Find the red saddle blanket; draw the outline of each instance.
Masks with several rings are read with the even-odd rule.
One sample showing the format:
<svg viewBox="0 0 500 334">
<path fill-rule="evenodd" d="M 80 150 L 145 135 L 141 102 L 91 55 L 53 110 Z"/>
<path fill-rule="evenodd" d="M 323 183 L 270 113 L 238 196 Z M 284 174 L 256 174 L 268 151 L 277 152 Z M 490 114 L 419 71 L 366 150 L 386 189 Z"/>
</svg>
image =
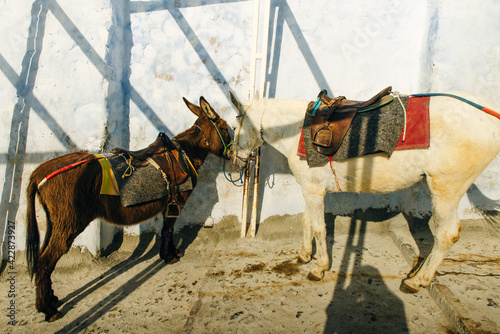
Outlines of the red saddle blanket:
<svg viewBox="0 0 500 334">
<path fill-rule="evenodd" d="M 409 97 L 406 112 L 406 132 L 405 139 L 403 142 L 404 131 L 404 127 L 395 150 L 415 149 L 424 148 L 428 148 L 430 144 L 430 132 L 429 107 L 430 97 Z M 305 158 L 307 157 L 304 141 L 304 129 L 302 129 L 301 137 L 300 137 L 297 154 L 299 156 Z M 393 103 L 399 103 L 396 99 Z"/>
</svg>

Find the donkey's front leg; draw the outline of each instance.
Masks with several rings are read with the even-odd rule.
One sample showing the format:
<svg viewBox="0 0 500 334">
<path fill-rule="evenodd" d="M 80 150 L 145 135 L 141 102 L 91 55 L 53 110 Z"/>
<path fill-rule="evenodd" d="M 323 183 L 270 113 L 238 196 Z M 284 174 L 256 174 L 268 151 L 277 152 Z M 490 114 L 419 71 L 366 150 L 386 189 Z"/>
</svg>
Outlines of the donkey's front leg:
<svg viewBox="0 0 500 334">
<path fill-rule="evenodd" d="M 173 238 L 175 222 L 177 218 L 173 217 L 167 217 L 165 212 L 164 214 L 163 227 L 161 233 L 160 257 L 164 260 L 166 264 L 172 264 L 178 262 L 184 254 L 178 250 L 175 246 Z"/>
<path fill-rule="evenodd" d="M 313 239 L 312 230 L 311 219 L 308 218 L 307 213 L 307 206 L 306 211 L 302 217 L 303 233 L 303 240 L 301 252 L 299 253 L 297 261 L 300 263 L 307 263 L 311 261 L 312 257 L 312 237 Z"/>
<path fill-rule="evenodd" d="M 317 264 L 312 269 L 308 275 L 308 278 L 312 280 L 322 280 L 325 271 L 329 270 L 329 261 L 326 242 L 326 227 L 324 217 L 324 198 L 325 194 L 310 193 L 306 191 L 303 191 L 304 198 L 306 203 L 306 207 L 303 219 L 304 229 L 304 238 L 302 251 L 299 256 L 299 260 L 304 255 L 309 254 L 309 259 L 312 251 L 312 244 L 311 230 L 313 234 L 316 242 L 316 254 Z"/>
</svg>

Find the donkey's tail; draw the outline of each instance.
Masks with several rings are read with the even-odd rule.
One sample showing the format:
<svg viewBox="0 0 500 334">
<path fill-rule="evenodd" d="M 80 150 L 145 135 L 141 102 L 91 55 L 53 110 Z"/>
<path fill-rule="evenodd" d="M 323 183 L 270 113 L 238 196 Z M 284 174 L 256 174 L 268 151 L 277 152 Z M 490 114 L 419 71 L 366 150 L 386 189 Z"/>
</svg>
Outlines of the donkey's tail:
<svg viewBox="0 0 500 334">
<path fill-rule="evenodd" d="M 35 202 L 36 196 L 38 189 L 37 183 L 32 177 L 27 189 L 27 231 L 26 235 L 27 259 L 28 271 L 32 279 L 37 271 L 39 255 L 40 250 L 39 249 L 40 239 L 37 221 L 36 219 Z"/>
</svg>

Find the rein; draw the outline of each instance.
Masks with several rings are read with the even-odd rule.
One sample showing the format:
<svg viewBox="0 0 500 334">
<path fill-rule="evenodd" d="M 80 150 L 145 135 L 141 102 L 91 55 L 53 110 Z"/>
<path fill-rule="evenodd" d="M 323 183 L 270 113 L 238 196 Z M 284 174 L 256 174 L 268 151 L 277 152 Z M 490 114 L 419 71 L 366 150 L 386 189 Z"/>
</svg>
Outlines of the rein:
<svg viewBox="0 0 500 334">
<path fill-rule="evenodd" d="M 218 134 L 222 144 L 224 147 L 223 155 L 225 155 L 228 148 L 230 148 L 233 143 L 232 139 L 231 142 L 226 145 L 222 136 L 215 122 L 210 119 L 210 121 L 214 126 Z M 243 183 L 242 178 L 243 174 L 241 171 L 239 178 L 235 180 L 231 180 L 227 175 L 225 169 L 225 161 L 224 164 L 222 168 L 223 173 L 227 181 L 234 183 L 241 181 L 241 183 Z M 206 145 L 209 146 L 209 143 L 206 138 L 201 128 L 197 125 L 195 125 L 200 131 L 202 134 L 204 138 Z M 196 170 L 189 159 L 188 160 L 188 161 L 196 172 Z"/>
<path fill-rule="evenodd" d="M 233 143 L 233 141 L 226 145 L 218 128 L 215 122 L 213 122 L 210 118 L 210 121 L 214 126 L 224 147 L 223 155 L 225 155 L 228 147 L 230 147 Z"/>
<path fill-rule="evenodd" d="M 230 154 L 235 155 L 233 156 L 240 160 L 246 162 L 253 159 L 252 154 L 253 153 L 248 153 L 244 151 L 247 155 L 246 159 L 242 157 L 237 154 L 237 149 L 241 149 L 238 144 L 239 144 L 239 139 L 242 127 L 243 121 L 245 117 L 247 112 L 251 106 L 251 105 L 246 108 L 242 114 L 236 116 L 236 118 L 241 118 L 240 122 L 238 123 L 240 124 L 238 130 L 236 137 L 236 141 L 233 146 L 236 146 L 236 151 L 230 150 Z M 235 180 L 230 179 L 227 174 L 225 168 L 225 163 L 224 161 L 224 165 L 222 168 L 223 173 L 227 181 L 228 181 L 234 184 L 240 181 L 241 184 L 243 184 L 243 169 L 239 171 L 239 178 Z"/>
<path fill-rule="evenodd" d="M 252 154 L 253 150 L 249 153 L 239 147 L 239 139 L 244 119 L 248 110 L 250 109 L 251 105 L 249 105 L 244 111 L 241 115 L 236 116 L 236 118 L 242 118 L 239 122 L 239 126 L 235 144 L 236 148 L 236 150 L 241 149 L 247 156 L 246 158 L 240 157 L 242 156 L 237 155 L 237 151 L 231 151 L 232 154 L 237 158 L 242 161 L 246 162 L 253 159 L 253 158 Z M 263 137 L 263 132 L 262 121 L 263 113 L 261 116 L 261 120 L 260 131 L 259 129 L 260 136 L 264 143 L 264 145 L 268 145 L 267 144 Z"/>
<path fill-rule="evenodd" d="M 217 126 L 217 125 L 213 120 L 209 119 L 212 124 L 215 128 L 218 135 L 224 148 L 223 155 L 225 155 L 227 150 L 233 143 L 233 141 L 230 142 L 226 145 L 218 127 Z M 196 124 L 195 123 L 194 127 L 198 128 L 200 131 L 202 135 L 205 142 L 206 146 L 210 146 L 206 136 L 201 128 L 201 127 Z"/>
<path fill-rule="evenodd" d="M 240 174 L 238 179 L 234 180 L 230 179 L 227 175 L 225 168 L 225 162 L 224 160 L 224 164 L 222 168 L 223 173 L 227 181 L 234 184 L 240 181 L 241 184 L 243 184 L 243 171 L 240 171 L 239 174 Z"/>
<path fill-rule="evenodd" d="M 240 127 L 239 125 L 238 132 L 236 138 L 235 146 L 237 151 L 239 147 L 239 140 L 242 127 L 243 123 L 245 117 L 247 112 L 251 106 L 250 104 L 244 111 L 241 115 L 236 116 L 236 118 L 241 118 L 240 123 L 239 121 Z M 245 161 L 245 162 L 251 159 L 251 152 L 250 154 L 243 150 L 247 155 L 247 157 L 245 158 L 238 156 L 236 151 L 232 151 L 233 155 L 240 160 Z"/>
</svg>

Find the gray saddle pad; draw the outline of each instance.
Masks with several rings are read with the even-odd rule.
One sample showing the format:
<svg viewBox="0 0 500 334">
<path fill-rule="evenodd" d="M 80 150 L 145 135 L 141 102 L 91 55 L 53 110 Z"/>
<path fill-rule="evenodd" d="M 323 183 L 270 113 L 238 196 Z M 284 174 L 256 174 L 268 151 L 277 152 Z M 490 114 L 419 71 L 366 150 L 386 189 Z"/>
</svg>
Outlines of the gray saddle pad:
<svg viewBox="0 0 500 334">
<path fill-rule="evenodd" d="M 374 153 L 385 152 L 390 156 L 396 147 L 402 132 L 404 124 L 404 112 L 399 101 L 395 98 L 393 102 L 380 108 L 358 113 L 354 117 L 350 127 L 346 134 L 342 143 L 338 150 L 332 157 L 332 159 L 338 161 Z M 314 117 L 306 113 L 303 127 L 304 135 L 304 142 L 307 158 L 307 162 L 310 167 L 316 167 L 323 166 L 329 162 L 329 157 L 318 153 L 313 147 L 310 127 Z M 408 97 L 401 97 L 401 102 L 407 107 Z"/>
<path fill-rule="evenodd" d="M 127 161 L 123 155 L 105 154 L 113 170 L 119 188 L 121 201 L 123 206 L 129 206 L 146 202 L 162 198 L 170 195 L 170 190 L 171 184 L 164 179 L 159 171 L 154 166 L 150 165 L 138 168 L 134 167 L 130 176 L 123 176 L 130 174 L 130 170 L 127 170 L 128 166 Z M 188 191 L 193 189 L 191 177 L 187 177 L 183 182 L 177 185 L 176 192 Z"/>
</svg>

